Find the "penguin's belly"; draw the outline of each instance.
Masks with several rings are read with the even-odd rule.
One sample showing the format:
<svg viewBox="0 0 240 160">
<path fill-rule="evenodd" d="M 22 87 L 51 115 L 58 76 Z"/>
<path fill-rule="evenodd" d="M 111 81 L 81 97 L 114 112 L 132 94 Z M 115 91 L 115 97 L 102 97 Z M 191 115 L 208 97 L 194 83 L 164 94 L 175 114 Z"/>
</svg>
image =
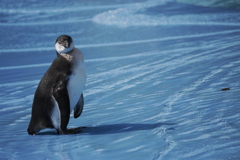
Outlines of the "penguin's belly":
<svg viewBox="0 0 240 160">
<path fill-rule="evenodd" d="M 86 81 L 86 75 L 85 68 L 83 63 L 82 63 L 77 66 L 76 66 L 72 72 L 72 73 L 69 77 L 68 83 L 67 87 L 69 96 L 70 104 L 70 111 L 72 111 L 76 105 L 81 95 L 85 85 Z"/>
</svg>

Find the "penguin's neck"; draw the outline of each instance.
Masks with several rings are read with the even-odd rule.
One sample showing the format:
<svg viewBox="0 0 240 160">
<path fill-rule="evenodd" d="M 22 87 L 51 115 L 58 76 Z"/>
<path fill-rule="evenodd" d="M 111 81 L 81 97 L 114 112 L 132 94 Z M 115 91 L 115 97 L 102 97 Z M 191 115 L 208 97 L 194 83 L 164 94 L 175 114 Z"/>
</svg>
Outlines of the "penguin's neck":
<svg viewBox="0 0 240 160">
<path fill-rule="evenodd" d="M 78 49 L 74 47 L 70 52 L 65 53 L 61 53 L 59 54 L 67 60 L 71 62 L 75 62 L 78 61 L 79 58 Z"/>
</svg>

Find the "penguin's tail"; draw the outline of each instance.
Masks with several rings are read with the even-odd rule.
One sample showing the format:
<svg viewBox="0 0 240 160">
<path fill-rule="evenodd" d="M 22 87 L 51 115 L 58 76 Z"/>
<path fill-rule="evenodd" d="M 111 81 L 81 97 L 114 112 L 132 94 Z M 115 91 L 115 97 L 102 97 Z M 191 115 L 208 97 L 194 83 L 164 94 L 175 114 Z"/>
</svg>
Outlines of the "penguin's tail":
<svg viewBox="0 0 240 160">
<path fill-rule="evenodd" d="M 29 135 L 36 135 L 36 133 L 38 133 L 41 129 L 42 128 L 37 125 L 33 125 L 35 124 L 31 121 L 33 120 L 31 120 L 29 125 L 27 131 Z"/>
<path fill-rule="evenodd" d="M 36 132 L 32 129 L 29 127 L 27 130 L 28 134 L 31 135 L 36 135 Z"/>
<path fill-rule="evenodd" d="M 28 130 L 28 134 L 31 135 L 36 135 L 36 133 L 34 132 L 32 132 Z"/>
</svg>

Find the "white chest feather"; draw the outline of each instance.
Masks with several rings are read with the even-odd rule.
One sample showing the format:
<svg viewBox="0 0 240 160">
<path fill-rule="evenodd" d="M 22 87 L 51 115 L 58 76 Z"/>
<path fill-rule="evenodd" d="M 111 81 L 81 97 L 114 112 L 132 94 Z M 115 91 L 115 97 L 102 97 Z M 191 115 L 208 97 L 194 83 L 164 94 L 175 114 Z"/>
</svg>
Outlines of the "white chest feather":
<svg viewBox="0 0 240 160">
<path fill-rule="evenodd" d="M 68 84 L 67 86 L 70 103 L 70 108 L 72 112 L 73 109 L 76 105 L 82 93 L 85 86 L 86 80 L 86 75 L 84 62 L 82 54 L 78 49 L 74 48 L 70 53 L 66 54 L 61 54 L 63 57 L 70 61 L 74 63 L 72 73 L 68 78 Z"/>
<path fill-rule="evenodd" d="M 85 67 L 83 63 L 81 63 L 75 67 L 72 73 L 69 77 L 68 83 L 67 87 L 70 101 L 70 107 L 72 111 L 74 107 L 75 107 L 82 93 L 85 86 L 86 80 L 86 78 Z"/>
</svg>

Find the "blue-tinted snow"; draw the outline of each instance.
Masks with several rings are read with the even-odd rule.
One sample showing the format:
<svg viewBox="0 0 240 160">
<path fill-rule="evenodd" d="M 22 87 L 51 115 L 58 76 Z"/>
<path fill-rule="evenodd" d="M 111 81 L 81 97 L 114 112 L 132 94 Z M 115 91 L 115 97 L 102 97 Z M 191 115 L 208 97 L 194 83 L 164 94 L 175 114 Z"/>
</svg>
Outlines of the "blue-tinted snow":
<svg viewBox="0 0 240 160">
<path fill-rule="evenodd" d="M 93 1 L 47 1 L 19 0 L 0 1 L 0 32 L 1 36 L 0 47 L 0 127 L 0 159 L 70 159 L 97 160 L 124 159 L 128 160 L 139 159 L 149 160 L 168 159 L 240 159 L 240 140 L 240 86 L 239 82 L 240 78 L 240 10 L 196 6 L 181 3 L 171 0 L 128 0 L 119 1 L 115 0 Z M 87 126 L 81 133 L 72 135 L 59 135 L 52 129 L 42 130 L 38 136 L 30 136 L 26 132 L 30 118 L 32 101 L 38 83 L 56 55 L 54 48 L 55 39 L 61 34 L 67 34 L 73 37 L 76 45 L 84 54 L 87 73 L 87 84 L 84 92 L 85 98 L 85 108 L 80 118 L 70 120 L 69 127 Z M 221 91 L 222 87 L 231 89 L 226 91 Z"/>
</svg>

